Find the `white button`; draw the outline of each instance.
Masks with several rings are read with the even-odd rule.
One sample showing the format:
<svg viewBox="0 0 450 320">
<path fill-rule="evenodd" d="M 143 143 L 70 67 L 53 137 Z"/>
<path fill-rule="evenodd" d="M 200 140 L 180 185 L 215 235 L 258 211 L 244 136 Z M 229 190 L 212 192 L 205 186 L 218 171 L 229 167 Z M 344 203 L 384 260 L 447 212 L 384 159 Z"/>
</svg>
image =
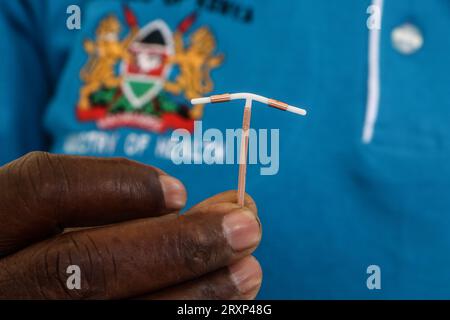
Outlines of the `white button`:
<svg viewBox="0 0 450 320">
<path fill-rule="evenodd" d="M 408 55 L 412 54 L 419 50 L 423 45 L 423 37 L 421 31 L 415 26 L 409 23 L 406 23 L 396 28 L 392 31 L 391 38 L 393 47 L 398 51 L 403 54 Z"/>
</svg>

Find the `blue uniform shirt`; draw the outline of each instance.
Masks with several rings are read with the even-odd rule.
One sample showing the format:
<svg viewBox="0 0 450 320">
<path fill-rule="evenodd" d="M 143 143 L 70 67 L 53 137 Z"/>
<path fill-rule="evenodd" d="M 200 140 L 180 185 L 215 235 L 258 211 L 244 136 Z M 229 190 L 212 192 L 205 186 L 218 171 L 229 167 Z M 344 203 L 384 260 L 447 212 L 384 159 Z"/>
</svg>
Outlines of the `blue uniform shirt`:
<svg viewBox="0 0 450 320">
<path fill-rule="evenodd" d="M 0 11 L 1 58 L 0 85 L 0 160 L 5 163 L 32 149 L 48 149 L 52 152 L 99 156 L 123 156 L 157 166 L 184 181 L 188 191 L 188 206 L 222 191 L 237 188 L 237 165 L 202 164 L 176 165 L 170 160 L 169 141 L 172 128 L 192 128 L 188 99 L 199 93 L 208 94 L 248 91 L 279 99 L 308 109 L 309 115 L 305 118 L 254 104 L 251 126 L 256 129 L 279 129 L 279 167 L 276 175 L 260 176 L 261 164 L 249 165 L 247 191 L 256 201 L 263 227 L 263 239 L 256 253 L 265 274 L 259 298 L 450 298 L 450 2 L 446 0 L 384 0 L 379 45 L 369 44 L 368 13 L 369 1 L 306 1 L 233 0 L 127 1 L 127 9 L 118 1 L 3 1 Z M 203 130 L 214 128 L 223 131 L 241 126 L 243 108 L 243 101 L 205 107 L 201 116 Z M 406 55 L 394 45 L 393 32 L 406 23 L 416 26 L 423 43 L 417 51 Z M 363 143 L 362 134 L 367 121 L 368 80 L 377 73 L 376 82 L 380 90 L 372 136 L 369 143 Z M 76 2 L 81 10 L 81 30 L 68 30 L 66 8 Z M 369 290 L 366 281 L 370 264 L 381 268 L 381 290 Z M 112 66 L 94 50 L 103 39 L 116 44 L 104 48 L 114 62 Z M 140 41 L 132 42 L 133 58 L 127 57 L 127 40 L 133 36 Z M 368 57 L 372 45 L 379 56 Z"/>
</svg>

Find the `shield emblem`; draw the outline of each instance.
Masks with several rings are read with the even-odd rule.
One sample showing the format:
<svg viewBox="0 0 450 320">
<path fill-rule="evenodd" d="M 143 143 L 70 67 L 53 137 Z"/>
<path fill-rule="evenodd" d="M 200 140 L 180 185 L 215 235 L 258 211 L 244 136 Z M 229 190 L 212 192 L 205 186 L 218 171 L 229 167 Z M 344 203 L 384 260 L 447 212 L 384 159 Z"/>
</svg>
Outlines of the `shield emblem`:
<svg viewBox="0 0 450 320">
<path fill-rule="evenodd" d="M 151 22 L 141 29 L 132 43 L 129 47 L 129 51 L 131 55 L 131 59 L 122 62 L 121 67 L 121 73 L 123 77 L 122 86 L 122 91 L 128 100 L 135 109 L 139 109 L 145 104 L 153 99 L 162 89 L 165 81 L 170 72 L 172 65 L 168 60 L 170 56 L 174 54 L 174 48 L 172 32 L 164 21 L 160 20 L 156 20 Z"/>
</svg>

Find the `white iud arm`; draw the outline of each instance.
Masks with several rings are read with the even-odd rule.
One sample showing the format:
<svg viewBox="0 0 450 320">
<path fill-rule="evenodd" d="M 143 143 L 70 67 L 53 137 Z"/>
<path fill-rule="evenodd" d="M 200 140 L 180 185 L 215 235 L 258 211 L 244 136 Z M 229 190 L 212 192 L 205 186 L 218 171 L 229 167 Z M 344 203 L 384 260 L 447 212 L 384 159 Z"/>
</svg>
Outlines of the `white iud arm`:
<svg viewBox="0 0 450 320">
<path fill-rule="evenodd" d="M 271 107 L 305 116 L 306 114 L 306 110 L 286 104 L 286 103 L 271 99 L 258 95 L 250 93 L 236 93 L 232 94 L 225 94 L 215 95 L 208 97 L 204 97 L 192 99 L 191 102 L 193 105 L 198 104 L 203 104 L 225 102 L 232 100 L 237 100 L 242 99 L 246 101 L 245 103 L 242 127 L 242 133 L 243 137 L 241 140 L 241 147 L 239 165 L 238 188 L 238 204 L 244 206 L 246 178 L 247 155 L 248 151 L 249 133 L 252 101 L 258 101 Z"/>
<path fill-rule="evenodd" d="M 281 110 L 290 112 L 295 113 L 301 115 L 306 115 L 306 110 L 293 106 L 287 104 L 283 102 L 268 98 L 258 95 L 250 93 L 234 93 L 232 94 L 227 94 L 215 95 L 208 97 L 204 97 L 192 99 L 191 102 L 193 105 L 202 104 L 224 102 L 232 100 L 237 100 L 241 99 L 258 101 L 262 103 Z"/>
</svg>

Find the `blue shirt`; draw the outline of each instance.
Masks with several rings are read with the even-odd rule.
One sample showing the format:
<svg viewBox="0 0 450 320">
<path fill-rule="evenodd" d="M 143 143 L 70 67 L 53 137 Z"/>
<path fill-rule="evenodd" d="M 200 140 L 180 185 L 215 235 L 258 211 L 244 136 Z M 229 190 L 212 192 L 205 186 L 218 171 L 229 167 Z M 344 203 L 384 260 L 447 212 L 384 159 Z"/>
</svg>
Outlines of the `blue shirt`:
<svg viewBox="0 0 450 320">
<path fill-rule="evenodd" d="M 276 175 L 260 176 L 261 164 L 249 165 L 247 191 L 256 201 L 263 227 L 263 239 L 256 255 L 263 267 L 264 279 L 259 298 L 332 299 L 361 298 L 450 298 L 450 36 L 450 3 L 446 0 L 384 0 L 379 48 L 380 95 L 373 137 L 369 143 L 363 143 L 362 134 L 367 112 L 369 31 L 366 25 L 370 1 L 296 1 L 242 0 L 127 1 L 128 10 L 117 1 L 71 1 L 3 1 L 0 11 L 1 58 L 0 87 L 0 159 L 3 164 L 33 149 L 47 149 L 53 152 L 99 156 L 124 156 L 159 167 L 183 181 L 188 189 L 188 206 L 222 191 L 237 188 L 237 165 L 175 164 L 170 160 L 169 141 L 172 129 L 178 127 L 192 128 L 188 98 L 199 91 L 207 95 L 229 92 L 254 92 L 308 109 L 308 116 L 303 118 L 254 104 L 251 128 L 264 129 L 279 129 L 279 169 Z M 140 69 L 119 50 L 109 48 L 116 55 L 109 79 L 97 79 L 103 62 L 88 50 L 102 39 L 113 39 L 114 20 L 121 26 L 115 44 L 123 43 L 132 32 L 134 22 L 139 31 L 136 52 L 142 52 Z M 203 129 L 216 128 L 222 131 L 241 126 L 243 101 L 205 107 L 201 117 Z M 209 65 L 210 84 L 205 75 L 177 82 L 178 76 L 188 74 L 170 56 L 182 52 L 176 39 L 177 33 L 183 40 L 182 49 L 205 44 L 208 55 L 197 55 L 202 67 Z M 406 23 L 414 24 L 425 41 L 418 51 L 409 55 L 401 54 L 392 43 L 392 31 Z M 81 6 L 81 30 L 68 30 L 66 8 L 74 2 Z M 366 282 L 369 265 L 379 265 L 381 272 L 381 290 L 369 290 Z M 145 55 L 146 49 L 164 52 L 152 60 Z M 88 109 L 81 107 L 83 94 L 88 97 Z M 89 75 L 79 76 L 82 69 Z"/>
</svg>

